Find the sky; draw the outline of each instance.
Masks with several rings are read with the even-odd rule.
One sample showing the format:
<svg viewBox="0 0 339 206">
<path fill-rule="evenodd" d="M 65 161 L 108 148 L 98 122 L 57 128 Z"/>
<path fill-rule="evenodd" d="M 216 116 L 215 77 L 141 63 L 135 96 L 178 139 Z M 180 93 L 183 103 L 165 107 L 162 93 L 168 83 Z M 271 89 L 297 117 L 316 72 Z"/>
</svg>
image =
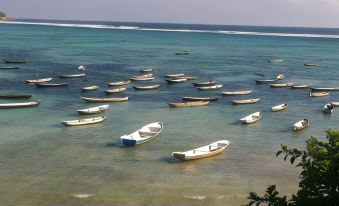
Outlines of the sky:
<svg viewBox="0 0 339 206">
<path fill-rule="evenodd" d="M 4 11 L 8 16 L 16 18 L 45 19 L 72 20 L 109 21 L 136 22 L 184 23 L 203 24 L 238 25 L 281 26 L 324 27 L 332 27 L 339 28 L 339 0 L 0 0 L 0 11 Z"/>
</svg>

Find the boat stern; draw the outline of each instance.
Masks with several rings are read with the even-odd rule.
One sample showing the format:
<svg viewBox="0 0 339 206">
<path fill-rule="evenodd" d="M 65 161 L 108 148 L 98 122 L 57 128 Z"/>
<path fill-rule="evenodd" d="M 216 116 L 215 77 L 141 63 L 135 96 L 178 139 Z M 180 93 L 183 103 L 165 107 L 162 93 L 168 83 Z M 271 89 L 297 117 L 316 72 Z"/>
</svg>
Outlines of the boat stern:
<svg viewBox="0 0 339 206">
<path fill-rule="evenodd" d="M 124 138 L 124 136 L 123 136 L 119 139 L 121 139 L 121 141 L 124 145 L 129 147 L 137 145 L 136 144 L 136 140 L 128 139 Z"/>
<path fill-rule="evenodd" d="M 174 152 L 173 151 L 172 156 L 178 159 L 183 161 L 186 160 L 186 155 L 184 153 L 178 152 Z"/>
</svg>

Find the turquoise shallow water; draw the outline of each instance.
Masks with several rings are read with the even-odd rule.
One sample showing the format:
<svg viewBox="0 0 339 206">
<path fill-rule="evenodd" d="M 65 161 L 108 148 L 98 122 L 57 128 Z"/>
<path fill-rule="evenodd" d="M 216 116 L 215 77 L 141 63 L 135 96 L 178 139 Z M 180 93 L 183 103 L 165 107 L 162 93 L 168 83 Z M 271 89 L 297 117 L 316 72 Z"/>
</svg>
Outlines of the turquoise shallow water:
<svg viewBox="0 0 339 206">
<path fill-rule="evenodd" d="M 23 25 L 0 25 L 0 58 L 23 55 L 31 61 L 21 69 L 14 71 L 0 71 L 0 83 L 1 93 L 17 92 L 34 94 L 33 98 L 42 101 L 40 107 L 27 109 L 1 110 L 0 121 L 1 132 L 0 139 L 0 202 L 4 205 L 213 205 L 238 205 L 244 202 L 249 191 L 263 192 L 268 184 L 278 184 L 281 190 L 288 193 L 294 192 L 297 184 L 298 171 L 274 155 L 281 144 L 302 148 L 307 137 L 312 135 L 324 138 L 326 128 L 338 129 L 339 114 L 323 115 L 321 109 L 324 104 L 331 101 L 339 101 L 339 93 L 334 93 L 327 97 L 309 99 L 307 90 L 273 89 L 265 85 L 256 85 L 254 80 L 261 78 L 253 73 L 262 73 L 269 79 L 279 73 L 285 73 L 286 82 L 305 83 L 323 86 L 338 86 L 338 66 L 339 50 L 338 39 L 234 35 L 206 33 L 121 30 Z M 80 118 L 75 110 L 93 106 L 80 100 L 79 96 L 103 96 L 107 82 L 120 81 L 139 74 L 139 69 L 151 66 L 159 69 L 154 73 L 158 78 L 152 82 L 161 84 L 161 88 L 155 91 L 137 92 L 129 86 L 126 95 L 130 97 L 130 102 L 111 104 L 104 123 L 90 126 L 69 128 L 61 125 L 60 121 Z M 255 105 L 233 106 L 229 101 L 234 97 L 225 97 L 205 108 L 193 109 L 170 109 L 166 103 L 180 100 L 179 96 L 191 96 L 217 94 L 219 92 L 200 92 L 193 88 L 190 82 L 178 85 L 166 85 L 162 76 L 178 72 L 198 76 L 198 81 L 216 80 L 225 86 L 221 91 L 244 89 L 254 89 L 252 97 L 261 97 L 262 101 Z M 223 154 L 207 159 L 189 162 L 179 162 L 170 157 L 171 152 L 191 149 L 224 138 L 231 140 L 232 144 Z M 83 63 L 88 70 L 86 80 L 70 80 L 70 86 L 62 89 L 40 89 L 24 83 L 25 79 L 34 79 L 38 70 L 40 77 L 54 76 L 59 82 L 58 75 L 77 72 L 76 67 Z M 164 131 L 152 142 L 132 148 L 124 148 L 118 138 L 154 121 L 162 121 L 165 125 Z M 240 125 L 237 119 L 257 111 L 263 111 L 263 120 L 253 125 Z M 291 125 L 306 117 L 311 120 L 311 127 L 296 133 L 291 132 Z M 270 107 L 283 102 L 289 103 L 288 111 L 272 114 Z M 81 94 L 80 87 L 99 84 L 103 88 L 95 92 Z M 303 63 L 322 59 L 319 67 L 312 69 L 304 68 Z M 191 49 L 193 54 L 187 56 L 175 56 L 174 52 L 181 49 Z M 73 193 L 95 194 L 85 200 L 72 197 Z M 286 59 L 282 64 L 270 64 L 266 61 L 273 57 Z"/>
</svg>

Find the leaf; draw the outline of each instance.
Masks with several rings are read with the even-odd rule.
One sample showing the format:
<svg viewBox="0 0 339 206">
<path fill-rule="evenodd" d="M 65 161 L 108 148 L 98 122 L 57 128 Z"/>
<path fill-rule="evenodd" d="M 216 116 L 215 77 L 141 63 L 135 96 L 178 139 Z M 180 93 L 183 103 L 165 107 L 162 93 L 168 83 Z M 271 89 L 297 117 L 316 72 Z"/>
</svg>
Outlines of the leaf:
<svg viewBox="0 0 339 206">
<path fill-rule="evenodd" d="M 279 151 L 276 153 L 276 157 L 277 157 L 284 151 L 279 150 L 281 151 Z"/>
<path fill-rule="evenodd" d="M 292 156 L 290 159 L 291 164 L 293 164 L 296 158 L 295 156 Z"/>
</svg>

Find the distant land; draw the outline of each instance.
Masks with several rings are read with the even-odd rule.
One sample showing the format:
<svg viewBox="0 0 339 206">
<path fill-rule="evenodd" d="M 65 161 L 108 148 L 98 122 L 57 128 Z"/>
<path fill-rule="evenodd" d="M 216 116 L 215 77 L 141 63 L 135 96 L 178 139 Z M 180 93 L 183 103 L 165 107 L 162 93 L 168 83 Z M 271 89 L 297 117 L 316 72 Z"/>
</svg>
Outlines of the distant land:
<svg viewBox="0 0 339 206">
<path fill-rule="evenodd" d="M 6 13 L 5 13 L 1 11 L 0 12 L 0 21 L 7 21 L 12 19 L 8 17 L 7 17 Z"/>
</svg>

